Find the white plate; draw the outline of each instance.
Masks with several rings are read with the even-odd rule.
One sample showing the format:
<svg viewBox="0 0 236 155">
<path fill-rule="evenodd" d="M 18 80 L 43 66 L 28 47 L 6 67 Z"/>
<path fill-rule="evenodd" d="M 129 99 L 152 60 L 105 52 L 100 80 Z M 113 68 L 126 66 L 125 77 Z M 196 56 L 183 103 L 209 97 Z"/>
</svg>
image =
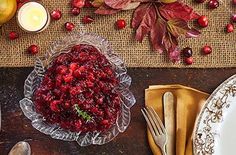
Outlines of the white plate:
<svg viewBox="0 0 236 155">
<path fill-rule="evenodd" d="M 236 153 L 235 148 L 236 150 L 236 90 L 236 75 L 234 75 L 221 84 L 211 95 L 206 102 L 200 113 L 198 118 L 196 124 L 194 131 L 193 145 L 194 149 L 194 155 L 235 155 Z"/>
</svg>

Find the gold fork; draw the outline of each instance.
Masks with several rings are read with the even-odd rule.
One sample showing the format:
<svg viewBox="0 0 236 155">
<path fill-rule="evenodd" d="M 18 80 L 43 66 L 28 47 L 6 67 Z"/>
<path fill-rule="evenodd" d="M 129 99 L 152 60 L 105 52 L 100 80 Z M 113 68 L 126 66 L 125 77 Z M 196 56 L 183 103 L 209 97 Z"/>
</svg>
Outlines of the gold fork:
<svg viewBox="0 0 236 155">
<path fill-rule="evenodd" d="M 166 149 L 165 149 L 167 141 L 167 135 L 166 130 L 161 120 L 157 114 L 152 107 L 149 107 L 141 109 L 143 115 L 148 125 L 149 129 L 156 144 L 161 150 L 163 155 L 166 155 Z"/>
</svg>

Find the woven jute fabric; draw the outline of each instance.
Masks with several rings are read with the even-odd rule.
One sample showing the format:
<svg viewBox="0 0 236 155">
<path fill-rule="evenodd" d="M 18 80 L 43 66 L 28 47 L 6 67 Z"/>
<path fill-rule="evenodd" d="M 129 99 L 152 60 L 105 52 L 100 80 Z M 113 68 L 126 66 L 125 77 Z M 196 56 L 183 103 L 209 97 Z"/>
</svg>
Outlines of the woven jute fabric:
<svg viewBox="0 0 236 155">
<path fill-rule="evenodd" d="M 68 35 L 64 28 L 64 23 L 69 21 L 75 23 L 76 27 L 75 31 L 80 31 L 81 20 L 84 15 L 90 15 L 95 18 L 95 22 L 84 26 L 85 31 L 96 33 L 108 39 L 110 42 L 116 54 L 118 54 L 126 63 L 127 67 L 185 67 L 184 63 L 174 64 L 170 62 L 166 53 L 160 54 L 152 50 L 147 36 L 141 44 L 134 39 L 135 31 L 129 26 L 132 18 L 133 10 L 125 11 L 112 15 L 106 16 L 98 15 L 94 15 L 92 9 L 85 8 L 80 15 L 76 17 L 71 15 L 70 11 L 71 7 L 69 4 L 69 0 L 42 0 L 43 4 L 51 11 L 54 9 L 60 9 L 63 13 L 63 18 L 58 21 L 52 21 L 47 29 L 41 33 L 35 34 L 23 32 L 17 25 L 14 18 L 9 22 L 3 26 L 3 33 L 0 37 L 0 67 L 25 67 L 34 65 L 35 57 L 45 54 L 46 51 L 50 44 L 55 41 Z M 201 29 L 202 35 L 198 38 L 193 38 L 189 39 L 183 38 L 179 39 L 180 48 L 188 46 L 193 49 L 194 64 L 188 67 L 201 68 L 236 67 L 236 33 L 225 34 L 225 25 L 230 22 L 230 17 L 233 12 L 236 12 L 236 7 L 232 5 L 230 0 L 225 0 L 221 3 L 219 8 L 212 10 L 208 9 L 206 3 L 200 4 L 194 3 L 194 0 L 185 0 L 185 3 L 192 6 L 196 11 L 203 15 L 206 15 L 209 19 L 209 27 Z M 40 52 L 35 56 L 30 55 L 25 52 L 27 47 L 32 44 L 37 44 L 40 48 Z M 125 19 L 128 26 L 122 30 L 117 30 L 114 28 L 114 24 L 117 19 Z M 211 45 L 213 49 L 212 54 L 205 56 L 201 54 L 200 49 L 206 44 Z M 16 31 L 20 33 L 20 38 L 16 40 L 10 41 L 7 36 L 10 31 Z"/>
</svg>

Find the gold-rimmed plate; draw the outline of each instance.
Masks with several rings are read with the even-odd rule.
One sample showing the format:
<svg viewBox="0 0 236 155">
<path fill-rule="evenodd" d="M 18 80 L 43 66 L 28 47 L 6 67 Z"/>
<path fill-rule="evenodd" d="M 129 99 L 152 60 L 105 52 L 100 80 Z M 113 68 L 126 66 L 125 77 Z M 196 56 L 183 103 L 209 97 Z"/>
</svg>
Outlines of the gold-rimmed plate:
<svg viewBox="0 0 236 155">
<path fill-rule="evenodd" d="M 235 155 L 235 150 L 236 132 L 235 134 L 236 128 L 236 75 L 234 75 L 221 84 L 211 95 L 206 102 L 200 113 L 195 126 L 193 143 L 194 151 L 194 155 Z"/>
</svg>

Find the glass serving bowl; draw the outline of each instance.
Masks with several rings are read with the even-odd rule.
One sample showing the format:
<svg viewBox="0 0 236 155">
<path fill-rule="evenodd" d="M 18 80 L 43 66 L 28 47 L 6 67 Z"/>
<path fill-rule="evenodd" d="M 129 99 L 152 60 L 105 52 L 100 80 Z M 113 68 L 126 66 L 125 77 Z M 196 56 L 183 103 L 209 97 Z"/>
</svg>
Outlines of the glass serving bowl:
<svg viewBox="0 0 236 155">
<path fill-rule="evenodd" d="M 20 101 L 20 106 L 25 116 L 30 119 L 33 127 L 43 133 L 49 135 L 53 138 L 62 140 L 67 141 L 76 141 L 81 146 L 85 146 L 93 144 L 101 145 L 106 143 L 110 141 L 117 136 L 120 132 L 124 132 L 127 128 L 130 122 L 130 108 L 134 105 L 136 101 L 133 95 L 129 89 L 129 87 L 131 84 L 131 77 L 127 75 L 127 71 L 125 67 L 124 63 L 117 55 L 113 53 L 112 49 L 108 41 L 102 37 L 95 34 L 89 33 L 73 33 L 63 39 L 56 42 L 51 45 L 45 56 L 37 58 L 35 63 L 34 70 L 30 73 L 25 82 L 24 89 L 24 94 L 25 98 Z M 116 122 L 111 128 L 104 132 L 97 132 L 99 131 L 83 133 L 77 132 L 72 132 L 64 129 L 60 127 L 56 124 L 47 123 L 43 116 L 35 111 L 33 100 L 34 91 L 38 88 L 44 76 L 46 69 L 50 66 L 50 62 L 57 56 L 62 53 L 69 52 L 72 47 L 78 44 L 88 44 L 93 46 L 97 48 L 103 54 L 104 54 L 111 64 L 116 74 L 116 76 L 120 82 L 118 88 L 115 88 L 121 93 L 121 114 L 117 117 Z"/>
</svg>

